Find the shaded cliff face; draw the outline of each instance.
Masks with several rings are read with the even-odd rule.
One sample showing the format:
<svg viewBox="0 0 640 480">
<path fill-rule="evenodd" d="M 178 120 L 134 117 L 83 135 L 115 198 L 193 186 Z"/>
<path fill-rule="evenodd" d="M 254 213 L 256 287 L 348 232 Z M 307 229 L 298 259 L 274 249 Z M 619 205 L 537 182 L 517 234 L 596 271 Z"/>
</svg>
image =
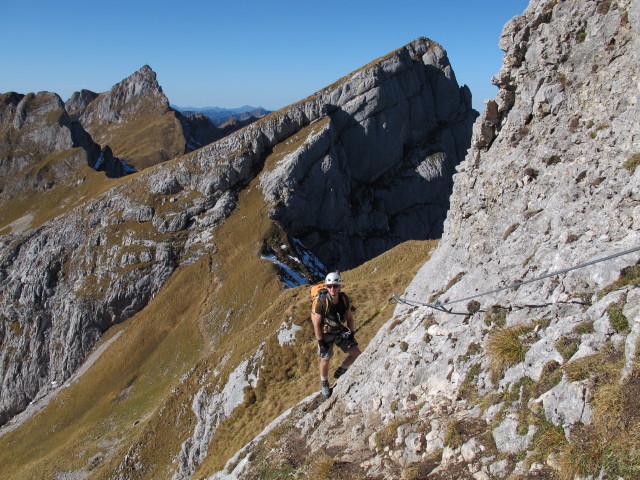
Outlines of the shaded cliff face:
<svg viewBox="0 0 640 480">
<path fill-rule="evenodd" d="M 441 228 L 451 184 L 448 177 L 467 149 L 474 113 L 467 88 L 459 88 L 442 47 L 429 40 L 420 39 L 364 67 L 305 100 L 270 115 L 213 144 L 128 177 L 108 181 L 109 190 L 95 191 L 85 202 L 46 222 L 34 222 L 35 229 L 0 237 L 0 315 L 2 393 L 0 401 L 3 422 L 34 400 L 53 392 L 79 368 L 104 334 L 130 318 L 122 329 L 137 332 L 131 338 L 123 334 L 112 348 L 133 353 L 114 356 L 114 372 L 127 371 L 126 378 L 101 366 L 98 397 L 116 410 L 136 398 L 148 409 L 140 428 L 130 408 L 113 422 L 131 419 L 102 468 L 124 479 L 142 463 L 147 470 L 171 468 L 179 479 L 189 477 L 203 460 L 204 449 L 219 427 L 244 400 L 245 387 L 256 386 L 256 401 L 268 406 L 258 374 L 281 361 L 281 346 L 271 338 L 273 321 L 288 311 L 286 329 L 307 324 L 308 294 L 287 293 L 283 286 L 310 280 L 325 272 L 317 258 L 339 265 L 351 265 L 411 237 L 427 238 Z M 145 353 L 144 365 L 160 354 L 156 348 L 174 352 L 181 362 L 159 361 L 172 375 L 163 377 L 161 398 L 143 395 L 150 382 L 131 364 Z M 103 101 L 118 113 L 117 97 L 86 95 L 74 104 L 90 101 L 79 117 L 98 122 Z M 337 250 L 322 241 L 336 235 L 336 226 L 325 221 L 328 208 L 335 219 L 350 218 L 354 226 L 344 225 L 343 243 Z M 161 414 L 176 411 L 180 433 L 164 437 L 154 435 L 168 424 Z M 299 398 L 292 367 L 287 365 L 287 403 Z M 73 428 L 73 421 L 53 415 L 54 429 Z M 136 88 L 126 82 L 111 91 L 135 96 Z M 375 280 L 384 287 L 398 283 L 391 275 Z M 376 230 L 376 240 L 370 245 L 357 239 Z M 294 206 L 298 202 L 316 202 L 316 197 L 327 201 L 310 204 L 306 211 Z M 381 291 L 362 300 L 371 303 L 390 292 Z M 295 309 L 279 297 L 286 294 L 297 300 Z M 273 412 L 268 407 L 255 421 L 265 422 Z M 168 331 L 182 338 L 172 343 L 162 336 Z M 151 438 L 165 438 L 168 444 L 158 449 Z M 43 461 L 33 468 L 64 468 Z M 195 393 L 199 399 L 192 415 L 189 406 Z M 309 218 L 316 224 L 315 238 L 308 229 Z M 131 349 L 133 338 L 141 340 L 141 349 Z M 359 246 L 353 255 L 347 247 L 350 241 Z M 404 193 L 397 185 L 406 180 L 410 185 Z M 368 213 L 374 221 L 370 228 L 364 223 Z M 100 121 L 118 122 L 116 114 Z M 87 394 L 72 398 L 81 403 Z M 311 353 L 301 349 L 301 360 Z M 64 402 L 51 409 L 67 408 Z"/>
<path fill-rule="evenodd" d="M 471 97 L 467 87 L 459 88 L 445 52 L 439 45 L 423 38 L 379 61 L 376 66 L 358 72 L 317 94 L 326 106 L 322 116 L 307 138 L 297 137 L 288 141 L 288 148 L 279 149 L 275 168 L 260 178 L 267 200 L 275 204 L 272 215 L 289 232 L 315 252 L 325 264 L 341 269 L 353 267 L 406 239 L 439 238 L 446 215 L 454 168 L 463 159 L 469 145 L 470 127 L 477 114 L 471 107 Z"/>
<path fill-rule="evenodd" d="M 526 11 L 506 24 L 499 43 L 505 51 L 502 69 L 493 79 L 500 91 L 475 124 L 471 150 L 456 171 L 450 209 L 439 246 L 401 297 L 405 300 L 338 384 L 331 399 L 316 408 L 312 399 L 301 404 L 281 425 L 237 455 L 215 478 L 255 478 L 256 472 L 356 472 L 369 478 L 510 478 L 570 478 L 602 475 L 636 478 L 639 446 L 635 432 L 638 427 L 638 340 L 640 333 L 640 293 L 638 288 L 640 233 L 640 185 L 637 87 L 640 5 L 636 2 L 532 1 Z M 629 250 L 627 254 L 525 285 L 458 302 L 463 299 Z M 444 306 L 423 306 L 440 301 Z"/>
</svg>

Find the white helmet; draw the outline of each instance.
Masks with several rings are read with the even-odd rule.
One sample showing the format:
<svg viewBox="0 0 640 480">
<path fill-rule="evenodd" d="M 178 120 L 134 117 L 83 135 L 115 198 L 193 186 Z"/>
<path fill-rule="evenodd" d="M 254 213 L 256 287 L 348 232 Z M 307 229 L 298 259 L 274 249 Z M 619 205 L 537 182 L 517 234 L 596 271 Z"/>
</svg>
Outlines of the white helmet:
<svg viewBox="0 0 640 480">
<path fill-rule="evenodd" d="M 325 281 L 325 285 L 342 285 L 343 283 L 342 279 L 339 273 L 340 272 L 331 272 L 326 276 Z"/>
</svg>

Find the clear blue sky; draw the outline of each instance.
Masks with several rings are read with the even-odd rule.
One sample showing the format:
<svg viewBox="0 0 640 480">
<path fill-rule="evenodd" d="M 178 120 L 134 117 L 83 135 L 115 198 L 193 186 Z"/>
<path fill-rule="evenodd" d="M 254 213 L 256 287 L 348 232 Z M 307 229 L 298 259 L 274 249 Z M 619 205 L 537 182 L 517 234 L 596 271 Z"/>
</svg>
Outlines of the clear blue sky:
<svg viewBox="0 0 640 480">
<path fill-rule="evenodd" d="M 475 108 L 482 111 L 484 99 L 494 97 L 497 91 L 489 80 L 501 67 L 502 52 L 497 45 L 503 24 L 526 8 L 529 0 L 224 0 L 149 1 L 145 0 L 60 0 L 0 0 L 2 59 L 0 63 L 0 92 L 15 91 L 19 93 L 54 91 L 65 100 L 75 91 L 85 88 L 99 93 L 105 91 L 146 64 L 151 66 L 171 103 L 183 107 L 215 106 L 233 108 L 247 104 L 275 110 L 302 99 L 365 64 L 422 36 L 438 41 L 446 50 L 460 85 L 467 84 L 472 90 Z"/>
</svg>

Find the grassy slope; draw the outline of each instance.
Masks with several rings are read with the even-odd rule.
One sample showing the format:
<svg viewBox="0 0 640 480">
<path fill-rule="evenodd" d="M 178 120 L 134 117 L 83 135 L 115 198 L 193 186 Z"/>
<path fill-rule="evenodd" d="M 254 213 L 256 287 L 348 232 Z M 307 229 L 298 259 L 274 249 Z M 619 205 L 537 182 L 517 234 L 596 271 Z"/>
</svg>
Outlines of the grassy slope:
<svg viewBox="0 0 640 480">
<path fill-rule="evenodd" d="M 258 323 L 271 324 L 271 332 L 288 319 L 304 328 L 298 333 L 296 346 L 280 346 L 272 332 L 266 339 L 266 356 L 260 379 L 255 389 L 246 393 L 245 403 L 238 408 L 230 419 L 222 423 L 211 444 L 208 456 L 196 474 L 197 478 L 209 475 L 223 467 L 227 459 L 265 427 L 275 417 L 319 388 L 316 348 L 309 316 L 310 300 L 308 285 L 284 291 L 258 319 Z M 381 310 L 393 293 L 401 293 L 428 257 L 437 242 L 433 241 L 409 241 L 351 271 L 342 273 L 346 283 L 345 290 L 351 296 L 355 309 L 356 325 L 360 325 Z M 393 310 L 391 305 L 373 318 L 357 335 L 361 349 L 365 348 L 380 327 L 391 317 Z M 331 369 L 336 368 L 343 358 L 342 353 L 337 353 L 332 361 Z"/>
<path fill-rule="evenodd" d="M 101 137 L 101 143 L 109 145 L 115 155 L 140 170 L 144 169 L 172 158 L 182 155 L 185 150 L 186 141 L 180 123 L 173 112 L 168 112 L 161 116 L 145 116 L 128 121 L 127 123 L 112 130 L 105 136 Z"/>
<path fill-rule="evenodd" d="M 139 98 L 135 100 L 135 114 L 130 112 L 120 112 L 124 117 L 124 123 L 103 123 L 95 120 L 83 125 L 95 141 L 103 147 L 108 144 L 115 155 L 136 168 L 141 170 L 184 154 L 186 142 L 181 125 L 174 111 L 165 106 L 159 98 L 155 97 Z M 101 94 L 91 105 L 97 105 L 105 94 Z"/>
</svg>

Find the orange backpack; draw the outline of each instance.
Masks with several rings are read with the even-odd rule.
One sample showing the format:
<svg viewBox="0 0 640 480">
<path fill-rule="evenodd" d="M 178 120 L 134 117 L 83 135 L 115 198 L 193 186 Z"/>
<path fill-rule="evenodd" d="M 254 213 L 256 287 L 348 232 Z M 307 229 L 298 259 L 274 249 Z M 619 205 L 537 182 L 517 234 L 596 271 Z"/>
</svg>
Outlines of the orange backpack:
<svg viewBox="0 0 640 480">
<path fill-rule="evenodd" d="M 324 281 L 312 285 L 310 291 L 312 301 L 311 305 L 312 313 L 313 313 L 316 300 L 323 298 L 326 302 L 326 308 L 330 307 L 329 306 L 329 302 L 328 291 L 325 286 Z"/>
</svg>

